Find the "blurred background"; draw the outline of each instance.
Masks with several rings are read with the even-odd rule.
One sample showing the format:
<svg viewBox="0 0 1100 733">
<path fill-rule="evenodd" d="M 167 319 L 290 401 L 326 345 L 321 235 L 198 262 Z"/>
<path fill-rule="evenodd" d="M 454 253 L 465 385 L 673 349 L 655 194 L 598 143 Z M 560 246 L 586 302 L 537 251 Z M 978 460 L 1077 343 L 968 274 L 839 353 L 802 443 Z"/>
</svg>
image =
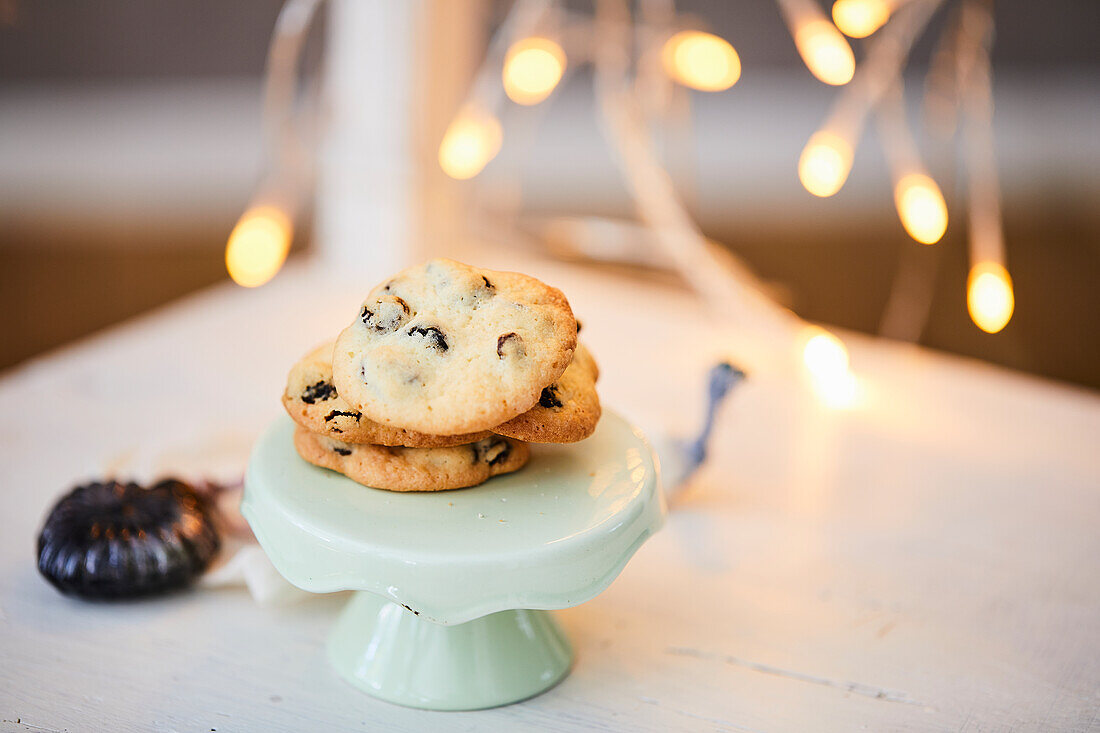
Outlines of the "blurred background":
<svg viewBox="0 0 1100 733">
<path fill-rule="evenodd" d="M 884 316 L 901 270 L 923 284 L 927 309 L 913 338 L 922 345 L 1100 389 L 1100 110 L 1100 3 L 1090 0 L 1000 1 L 995 4 L 994 126 L 1007 258 L 1015 287 L 1016 313 L 1000 333 L 985 334 L 968 318 L 966 226 L 957 156 L 946 140 L 919 133 L 925 163 L 942 188 L 952 219 L 940 244 L 918 247 L 905 233 L 894 210 L 889 170 L 869 124 L 846 186 L 833 198 L 815 198 L 798 183 L 799 152 L 828 111 L 837 91 L 810 76 L 775 2 L 680 1 L 675 5 L 736 46 L 744 70 L 735 87 L 715 94 L 691 93 L 690 138 L 662 149 L 666 164 L 705 234 L 739 256 L 767 283 L 768 293 L 804 318 L 873 334 L 884 332 Z M 0 301 L 10 325 L 0 347 L 0 369 L 226 278 L 226 238 L 252 196 L 264 166 L 261 132 L 262 77 L 269 39 L 281 4 L 278 0 L 105 0 L 95 3 L 0 0 Z M 590 71 L 581 68 L 537 111 L 509 110 L 503 122 L 515 130 L 477 180 L 479 204 L 508 210 L 551 254 L 579 256 L 560 242 L 563 217 L 632 217 L 632 207 L 597 118 Z M 943 7 L 915 47 L 907 75 L 911 120 L 922 130 L 929 128 L 920 93 L 935 40 L 949 15 Z M 489 39 L 511 4 L 500 0 L 483 4 L 471 25 Z M 305 44 L 305 73 L 322 65 L 324 18 Z M 292 258 L 310 250 L 309 206 L 296 228 Z M 570 2 L 567 7 L 588 13 L 587 3 Z"/>
</svg>

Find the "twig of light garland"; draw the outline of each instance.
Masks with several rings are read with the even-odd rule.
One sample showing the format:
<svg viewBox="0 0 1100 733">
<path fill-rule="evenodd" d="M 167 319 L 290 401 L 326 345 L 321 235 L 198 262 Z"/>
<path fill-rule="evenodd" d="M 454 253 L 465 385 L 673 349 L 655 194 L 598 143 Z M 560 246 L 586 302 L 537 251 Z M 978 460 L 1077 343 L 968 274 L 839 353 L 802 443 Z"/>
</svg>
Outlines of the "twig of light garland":
<svg viewBox="0 0 1100 733">
<path fill-rule="evenodd" d="M 947 222 L 947 207 L 938 186 L 926 173 L 907 121 L 907 112 L 901 78 L 898 83 L 885 94 L 876 111 L 878 126 L 894 185 L 896 205 L 904 226 L 909 227 L 906 216 L 918 219 L 923 238 L 913 237 L 928 245 L 944 233 Z M 904 244 L 900 254 L 896 274 L 880 319 L 879 335 L 911 342 L 919 340 L 927 319 L 934 293 L 934 272 L 938 254 Z M 903 181 L 911 175 L 925 176 L 935 189 L 936 200 L 912 203 L 918 210 L 905 213 L 902 197 L 905 191 Z M 932 188 L 926 188 L 924 196 L 932 196 Z M 920 211 L 919 206 L 931 207 L 931 211 Z"/>
<path fill-rule="evenodd" d="M 667 46 L 676 32 L 684 30 L 682 17 L 677 15 L 674 0 L 639 0 L 637 6 L 639 21 L 635 25 L 635 42 L 638 49 L 634 87 L 644 114 L 651 123 L 650 129 L 654 144 L 661 153 L 683 201 L 693 205 L 697 203 L 695 181 L 697 166 L 696 152 L 692 135 L 692 100 L 687 88 L 674 83 L 672 77 L 662 69 L 666 63 Z"/>
<path fill-rule="evenodd" d="M 551 0 L 516 0 L 514 6 L 490 41 L 485 62 L 475 78 L 468 101 L 482 104 L 495 112 L 503 101 L 504 91 L 500 81 L 500 71 L 508 48 L 519 39 L 533 35 L 554 4 Z"/>
<path fill-rule="evenodd" d="M 851 81 L 856 68 L 854 55 L 848 42 L 836 27 L 826 16 L 815 0 L 776 0 L 800 55 L 808 69 L 822 82 L 833 85 L 844 85 Z"/>
<path fill-rule="evenodd" d="M 323 0 L 288 0 L 278 15 L 269 48 L 263 94 L 262 123 L 265 157 L 265 170 L 253 196 L 228 238 L 225 255 L 226 267 L 234 281 L 248 288 L 264 284 L 275 275 L 285 262 L 293 236 L 295 220 L 304 195 L 311 187 L 310 164 L 311 146 L 307 144 L 303 120 L 295 111 L 298 65 L 304 41 Z M 302 106 L 312 112 L 317 104 Z"/>
<path fill-rule="evenodd" d="M 552 6 L 551 0 L 517 0 L 507 16 L 490 41 L 485 61 L 477 72 L 464 103 L 445 132 L 438 151 L 439 164 L 450 177 L 462 180 L 474 177 L 498 154 L 503 141 L 503 133 L 499 118 L 504 92 L 500 74 L 509 48 L 516 40 L 531 36 Z"/>
<path fill-rule="evenodd" d="M 904 96 L 904 81 L 899 77 L 895 84 L 884 94 L 876 111 L 876 118 L 892 180 L 896 207 L 900 219 L 907 233 L 918 242 L 928 245 L 937 243 L 946 231 L 948 220 L 946 203 L 938 185 L 929 174 L 923 163 L 908 122 Z"/>
<path fill-rule="evenodd" d="M 297 128 L 300 120 L 294 112 L 298 66 L 305 40 L 323 0 L 288 0 L 277 17 L 267 57 L 263 96 L 262 125 L 266 151 L 269 162 L 276 163 L 288 157 L 306 155 L 304 142 Z"/>
<path fill-rule="evenodd" d="M 598 106 L 619 166 L 633 198 L 638 216 L 653 230 L 656 240 L 675 267 L 712 306 L 761 339 L 774 345 L 789 344 L 803 325 L 798 318 L 763 294 L 754 275 L 738 261 L 717 257 L 683 205 L 667 172 L 658 162 L 652 149 L 640 103 L 629 81 L 629 11 L 623 0 L 597 0 L 596 21 L 601 42 L 595 56 L 595 83 Z"/>
<path fill-rule="evenodd" d="M 824 122 L 808 141 L 800 156 L 799 175 L 804 186 L 815 195 L 826 197 L 838 192 L 846 180 L 868 115 L 891 86 L 897 83 L 914 42 L 926 26 L 935 10 L 944 0 L 913 0 L 902 8 L 873 39 L 866 57 L 857 69 L 852 81 L 843 88 Z"/>
<path fill-rule="evenodd" d="M 971 267 L 968 279 L 968 308 L 972 319 L 984 332 L 995 333 L 1002 330 L 1011 318 L 1015 304 L 1011 279 L 1005 265 L 1005 252 L 992 123 L 993 106 L 990 56 L 993 36 L 993 18 L 988 4 L 979 0 L 966 0 L 963 6 L 959 50 L 957 54 L 957 81 L 963 114 L 964 159 L 966 163 L 970 262 Z"/>
<path fill-rule="evenodd" d="M 650 125 L 656 117 L 668 125 L 668 93 L 677 94 L 688 110 L 688 97 L 658 72 L 656 45 L 680 20 L 672 0 L 643 0 L 641 22 L 633 24 L 625 7 L 617 12 L 619 26 L 608 25 L 608 7 L 603 3 L 603 20 L 593 23 L 561 11 L 571 22 L 558 31 L 574 62 L 600 56 L 607 71 L 607 31 L 625 34 L 633 27 L 644 53 L 639 60 L 633 99 L 625 99 L 629 55 L 618 62 L 624 88 L 615 92 L 603 84 L 601 107 L 605 124 L 623 139 L 613 138 L 644 220 L 658 231 L 660 241 L 677 240 L 681 246 L 666 248 L 682 272 L 692 271 L 703 292 L 734 310 L 787 313 L 763 295 L 748 268 L 716 253 L 695 226 L 656 154 Z M 972 270 L 968 291 L 972 317 L 985 331 L 996 332 L 1010 319 L 1014 299 L 1006 269 L 991 124 L 992 107 L 989 54 L 992 25 L 989 3 L 965 0 L 957 27 L 942 37 L 930 68 L 927 102 L 953 83 L 951 100 L 964 111 Z M 225 260 L 236 281 L 249 286 L 265 283 L 285 261 L 299 204 L 309 184 L 310 155 L 305 124 L 314 118 L 295 114 L 297 66 L 304 40 L 323 0 L 288 0 L 278 16 L 269 51 L 263 110 L 266 171 L 249 206 L 229 238 Z M 881 102 L 889 103 L 888 90 L 897 83 L 909 50 L 942 0 L 885 1 L 887 24 L 872 42 L 868 55 L 838 97 L 828 118 L 803 151 L 799 172 L 806 188 L 818 195 L 831 195 L 844 184 L 868 112 Z M 439 155 L 456 130 L 477 148 L 475 165 L 451 173 L 457 178 L 474 176 L 499 150 L 502 132 L 497 115 L 504 96 L 498 73 L 513 43 L 529 38 L 557 5 L 553 0 L 518 0 L 493 38 L 486 60 L 472 86 L 468 102 L 445 136 Z M 851 49 L 813 0 L 777 0 L 802 56 L 815 75 L 828 83 L 845 84 Z M 925 176 L 907 127 L 888 113 L 879 115 L 898 198 L 899 215 L 905 219 L 901 193 L 904 170 Z M 725 270 L 744 293 L 731 300 L 717 295 Z M 1000 315 L 977 313 L 975 293 L 985 293 Z M 815 165 L 832 179 L 811 186 L 804 171 Z M 684 251 L 719 267 L 693 267 Z M 711 35 L 710 42 L 725 44 L 739 72 L 740 62 L 729 44 Z M 942 197 L 933 181 L 934 194 L 924 197 L 939 205 Z M 925 241 L 907 224 L 907 230 L 919 241 Z M 677 132 L 685 120 L 677 114 Z M 954 75 L 943 73 L 953 63 Z"/>
<path fill-rule="evenodd" d="M 940 35 L 933 50 L 925 77 L 922 104 L 922 115 L 924 126 L 941 140 L 950 140 L 956 131 L 959 104 L 957 82 L 957 56 L 963 16 L 961 8 L 957 7 L 952 10 L 950 21 Z"/>
</svg>

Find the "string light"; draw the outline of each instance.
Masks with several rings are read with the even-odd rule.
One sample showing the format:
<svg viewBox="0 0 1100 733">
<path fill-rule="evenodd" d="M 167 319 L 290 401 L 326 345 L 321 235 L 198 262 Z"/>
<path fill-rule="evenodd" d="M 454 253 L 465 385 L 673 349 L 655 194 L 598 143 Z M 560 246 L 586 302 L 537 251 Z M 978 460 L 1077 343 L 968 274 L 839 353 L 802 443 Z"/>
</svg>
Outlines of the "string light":
<svg viewBox="0 0 1100 733">
<path fill-rule="evenodd" d="M 877 109 L 877 117 L 880 135 L 894 187 L 894 201 L 899 218 L 906 232 L 916 241 L 928 245 L 934 244 L 942 239 L 948 224 L 948 213 L 946 203 L 938 185 L 926 172 L 919 150 L 908 124 L 903 82 L 899 79 L 882 97 Z"/>
<path fill-rule="evenodd" d="M 713 34 L 690 30 L 676 33 L 667 40 L 662 49 L 662 63 L 666 73 L 680 84 L 701 91 L 716 92 L 731 88 L 741 76 L 741 62 L 736 50 L 725 40 Z"/>
<path fill-rule="evenodd" d="M 888 0 L 836 0 L 832 8 L 832 18 L 837 28 L 846 35 L 853 38 L 864 38 L 871 35 L 889 20 L 893 4 Z"/>
<path fill-rule="evenodd" d="M 905 230 L 914 240 L 927 245 L 935 244 L 942 238 L 947 228 L 948 218 L 947 206 L 941 191 L 933 179 L 924 174 L 914 173 L 902 177 L 895 186 L 895 201 L 898 213 Z"/>
<path fill-rule="evenodd" d="M 1000 208 L 1000 188 L 996 169 L 992 120 L 993 106 L 990 58 L 993 29 L 993 18 L 989 8 L 978 3 L 964 3 L 962 10 L 957 55 L 956 80 L 962 95 L 962 107 L 965 112 L 963 125 L 967 176 L 969 242 L 971 267 L 967 285 L 967 304 L 971 319 L 982 330 L 991 334 L 1001 331 L 1011 319 L 1015 304 L 1011 278 L 1004 266 L 1005 250 Z"/>
<path fill-rule="evenodd" d="M 257 287 L 269 281 L 281 268 L 288 254 L 293 231 L 290 217 L 282 210 L 273 206 L 262 205 L 249 208 L 242 216 L 232 231 L 228 239 L 225 256 L 227 270 L 230 276 L 236 283 L 245 287 Z"/>
<path fill-rule="evenodd" d="M 855 63 L 854 55 L 848 43 L 834 25 L 827 20 L 821 18 L 802 23 L 795 27 L 794 38 L 797 49 L 804 62 L 814 76 L 824 83 L 836 86 L 847 84 L 854 77 Z"/>
<path fill-rule="evenodd" d="M 913 45 L 943 0 L 906 3 L 902 0 L 835 0 L 832 23 L 815 0 L 777 0 L 799 53 L 809 70 L 823 83 L 845 86 L 826 121 L 806 144 L 799 158 L 799 179 L 808 192 L 821 198 L 835 195 L 846 182 L 867 116 L 897 82 Z M 510 27 L 519 15 L 514 11 L 505 25 L 512 30 L 499 34 L 471 94 L 471 102 L 450 125 L 439 147 L 439 164 L 454 179 L 474 178 L 499 152 L 502 140 L 501 124 L 494 114 L 503 92 L 520 105 L 542 102 L 560 83 L 566 67 L 565 53 L 557 42 L 533 35 L 535 23 L 518 30 Z M 605 82 L 600 93 L 605 118 L 624 140 L 617 140 L 638 201 L 645 200 L 654 221 L 674 220 L 678 227 L 669 241 L 695 239 L 689 216 L 675 205 L 662 177 L 663 168 L 636 162 L 646 153 L 644 125 L 625 124 L 631 87 L 637 95 L 640 84 L 613 89 Z M 667 38 L 658 53 L 646 57 L 659 62 L 668 78 L 689 87 L 706 91 L 726 90 L 740 78 L 741 62 L 735 48 L 718 36 L 698 31 L 684 31 Z M 946 203 L 937 183 L 919 166 L 899 166 L 892 171 L 897 212 L 908 234 L 918 241 L 932 245 L 944 236 L 948 222 Z M 600 0 L 597 13 L 613 19 L 577 34 L 578 43 L 591 43 L 581 54 L 591 53 L 606 78 L 618 75 L 627 80 L 632 57 L 622 50 L 629 44 L 608 40 L 627 35 L 632 14 L 624 0 Z M 836 402 L 851 401 L 858 383 L 848 368 L 848 351 L 837 337 L 819 329 L 803 344 L 802 357 L 808 370 Z M 1002 328 L 1011 316 L 1012 294 L 1007 272 L 975 274 L 968 293 L 975 322 L 985 328 Z M 881 30 L 871 43 L 857 78 L 852 48 L 842 31 L 853 37 L 864 37 Z M 658 26 L 636 29 L 640 37 L 659 41 Z M 707 293 L 720 291 L 721 274 L 708 284 Z M 501 86 L 491 82 L 497 68 L 501 70 Z M 508 48 L 506 38 L 523 38 Z M 658 66 L 650 63 L 644 70 L 651 74 Z M 637 82 L 644 81 L 640 60 Z M 653 188 L 664 197 L 647 196 Z"/>
<path fill-rule="evenodd" d="M 802 352 L 803 362 L 810 375 L 814 388 L 825 403 L 833 407 L 846 407 L 854 403 L 857 389 L 856 381 L 849 368 L 849 356 L 847 348 L 839 338 L 824 329 L 814 326 L 805 328 L 803 335 L 804 343 Z"/>
<path fill-rule="evenodd" d="M 268 52 L 264 86 L 262 118 L 267 160 L 267 172 L 249 206 L 237 221 L 226 242 L 225 261 L 227 271 L 234 282 L 245 287 L 258 287 L 269 281 L 281 269 L 288 255 L 294 231 L 293 217 L 303 196 L 302 181 L 308 180 L 307 165 L 309 153 L 302 130 L 309 122 L 296 112 L 296 91 L 299 87 L 297 76 L 301 51 L 322 0 L 286 0 L 278 14 Z"/>
<path fill-rule="evenodd" d="M 1000 264 L 989 261 L 984 261 L 972 266 L 968 279 L 967 305 L 970 316 L 974 323 L 982 330 L 991 334 L 1001 331 L 1011 319 L 1014 309 L 1014 295 L 1011 279 L 1006 269 Z"/>
<path fill-rule="evenodd" d="M 798 170 L 800 181 L 807 191 L 816 196 L 827 197 L 834 195 L 842 187 L 848 176 L 852 164 L 853 152 L 852 147 L 844 138 L 825 130 L 814 133 L 800 155 Z"/>
<path fill-rule="evenodd" d="M 464 180 L 476 176 L 499 152 L 502 141 L 502 129 L 499 121 L 489 113 L 472 106 L 466 106 L 450 124 L 441 142 L 438 157 L 440 165 L 445 173 L 455 179 Z"/>
<path fill-rule="evenodd" d="M 803 359 L 806 366 L 815 376 L 833 376 L 847 372 L 849 368 L 849 356 L 846 347 L 838 337 L 819 327 L 810 327 L 806 332 L 806 341 L 803 351 Z"/>
<path fill-rule="evenodd" d="M 561 46 L 552 40 L 540 37 L 532 37 L 518 41 L 510 47 L 505 57 L 502 73 L 502 79 L 505 92 L 512 101 L 522 105 L 534 105 L 546 99 L 554 90 L 562 78 L 566 65 L 566 56 Z"/>
</svg>

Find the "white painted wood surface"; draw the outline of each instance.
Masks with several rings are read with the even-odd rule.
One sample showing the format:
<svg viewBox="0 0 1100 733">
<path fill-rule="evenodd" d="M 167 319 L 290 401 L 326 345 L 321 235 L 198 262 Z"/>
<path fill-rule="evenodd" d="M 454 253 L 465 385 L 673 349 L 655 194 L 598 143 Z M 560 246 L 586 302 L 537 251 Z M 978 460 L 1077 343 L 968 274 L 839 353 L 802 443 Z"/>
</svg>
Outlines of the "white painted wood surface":
<svg viewBox="0 0 1100 733">
<path fill-rule="evenodd" d="M 703 373 L 717 355 L 733 352 L 754 371 L 721 420 L 714 458 L 693 486 L 675 500 L 667 527 L 646 545 L 607 592 L 591 602 L 559 614 L 578 648 L 572 675 L 547 695 L 502 709 L 469 713 L 426 713 L 377 702 L 339 681 L 322 656 L 322 641 L 345 596 L 339 594 L 281 608 L 258 607 L 243 590 L 200 591 L 138 604 L 87 604 L 61 597 L 36 574 L 33 540 L 54 498 L 78 481 L 113 471 L 142 478 L 168 471 L 229 477 L 243 467 L 250 441 L 277 412 L 285 371 L 299 354 L 343 326 L 371 281 L 340 285 L 296 265 L 256 292 L 221 286 L 12 371 L 0 379 L 3 530 L 0 541 L 0 731 L 627 730 L 834 731 L 869 730 L 1096 730 L 1100 716 L 1100 396 L 918 349 L 849 337 L 862 400 L 850 410 L 826 409 L 787 372 L 763 365 L 705 317 L 683 292 L 556 264 L 507 261 L 564 288 L 584 324 L 583 336 L 601 363 L 601 396 L 652 432 L 687 431 L 700 417 Z"/>
</svg>

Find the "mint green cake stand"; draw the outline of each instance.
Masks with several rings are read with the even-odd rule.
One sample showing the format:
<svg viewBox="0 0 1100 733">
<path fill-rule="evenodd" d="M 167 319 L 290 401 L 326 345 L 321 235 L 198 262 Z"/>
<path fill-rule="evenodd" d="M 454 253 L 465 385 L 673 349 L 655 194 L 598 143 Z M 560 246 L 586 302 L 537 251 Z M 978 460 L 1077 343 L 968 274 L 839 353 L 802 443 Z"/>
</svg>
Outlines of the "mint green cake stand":
<svg viewBox="0 0 1100 733">
<path fill-rule="evenodd" d="M 363 487 L 337 473 L 308 464 L 296 454 L 292 441 L 294 424 L 284 416 L 271 425 L 255 445 L 246 476 L 242 511 L 274 566 L 293 584 L 309 592 L 356 591 L 331 632 L 327 646 L 329 659 L 343 679 L 374 696 L 401 705 L 438 710 L 482 709 L 519 701 L 551 688 L 567 674 L 573 661 L 570 644 L 547 610 L 571 607 L 595 597 L 612 582 L 645 539 L 660 527 L 665 513 L 654 456 L 642 435 L 618 415 L 606 412 L 593 436 L 573 445 L 532 445 L 531 460 L 523 470 L 469 489 L 423 493 L 397 493 Z"/>
</svg>

